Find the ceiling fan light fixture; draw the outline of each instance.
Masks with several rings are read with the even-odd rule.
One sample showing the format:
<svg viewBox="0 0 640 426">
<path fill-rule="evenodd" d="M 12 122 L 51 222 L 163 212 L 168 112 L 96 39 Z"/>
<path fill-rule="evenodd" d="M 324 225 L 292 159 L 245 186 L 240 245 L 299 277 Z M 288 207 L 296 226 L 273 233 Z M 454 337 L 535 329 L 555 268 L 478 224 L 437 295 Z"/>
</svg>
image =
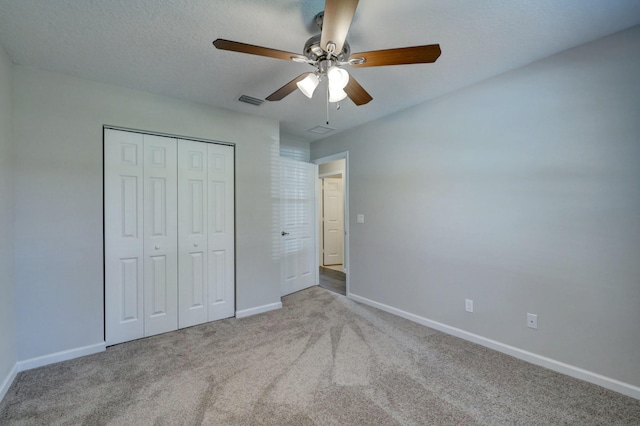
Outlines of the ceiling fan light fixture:
<svg viewBox="0 0 640 426">
<path fill-rule="evenodd" d="M 373 67 L 430 63 L 435 62 L 441 54 L 440 44 L 436 44 L 377 50 L 351 54 L 351 47 L 346 39 L 358 5 L 358 0 L 325 0 L 325 12 L 318 13 L 314 19 L 321 32 L 311 37 L 306 41 L 302 54 L 288 52 L 250 44 L 221 39 L 216 39 L 213 44 L 216 49 L 255 55 L 307 64 L 315 68 L 315 72 L 301 74 L 267 97 L 267 101 L 279 101 L 299 88 L 304 95 L 311 99 L 321 79 L 327 75 L 327 104 L 349 97 L 357 107 L 371 102 L 373 98 L 357 81 L 341 68 L 348 65 L 355 67 Z"/>
<path fill-rule="evenodd" d="M 312 98 L 313 93 L 318 85 L 320 80 L 319 80 L 318 76 L 312 73 L 308 75 L 302 80 L 296 83 L 299 89 L 303 94 L 309 98 Z"/>
<path fill-rule="evenodd" d="M 331 90 L 331 88 L 338 89 L 342 90 L 347 84 L 349 80 L 349 75 L 347 71 L 343 69 L 336 66 L 333 66 L 327 70 L 327 77 L 329 81 L 329 86 Z"/>
<path fill-rule="evenodd" d="M 338 102 L 346 98 L 347 97 L 347 93 L 341 88 L 335 87 L 331 87 L 330 85 L 329 90 L 329 102 L 333 103 Z"/>
</svg>

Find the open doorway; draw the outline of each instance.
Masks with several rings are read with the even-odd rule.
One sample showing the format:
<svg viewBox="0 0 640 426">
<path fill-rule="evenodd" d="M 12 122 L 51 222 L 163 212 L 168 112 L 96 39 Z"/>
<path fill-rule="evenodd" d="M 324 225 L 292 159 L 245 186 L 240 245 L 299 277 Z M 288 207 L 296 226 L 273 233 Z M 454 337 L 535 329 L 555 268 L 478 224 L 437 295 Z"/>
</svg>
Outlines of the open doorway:
<svg viewBox="0 0 640 426">
<path fill-rule="evenodd" d="M 347 152 L 321 158 L 313 161 L 318 167 L 318 195 L 317 199 L 318 235 L 318 243 L 319 285 L 329 290 L 344 295 L 349 295 L 348 276 L 348 177 L 347 169 L 348 164 Z"/>
</svg>

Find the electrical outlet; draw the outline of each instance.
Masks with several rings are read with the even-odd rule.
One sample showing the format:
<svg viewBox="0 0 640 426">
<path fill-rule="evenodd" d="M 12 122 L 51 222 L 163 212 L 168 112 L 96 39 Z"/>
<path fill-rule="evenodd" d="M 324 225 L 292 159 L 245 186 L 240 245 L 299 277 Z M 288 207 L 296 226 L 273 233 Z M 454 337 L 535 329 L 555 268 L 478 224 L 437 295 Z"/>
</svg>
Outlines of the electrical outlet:
<svg viewBox="0 0 640 426">
<path fill-rule="evenodd" d="M 534 329 L 538 329 L 537 316 L 536 314 L 527 313 L 527 327 Z"/>
<path fill-rule="evenodd" d="M 465 311 L 468 312 L 473 312 L 473 300 L 469 299 L 465 299 Z"/>
</svg>

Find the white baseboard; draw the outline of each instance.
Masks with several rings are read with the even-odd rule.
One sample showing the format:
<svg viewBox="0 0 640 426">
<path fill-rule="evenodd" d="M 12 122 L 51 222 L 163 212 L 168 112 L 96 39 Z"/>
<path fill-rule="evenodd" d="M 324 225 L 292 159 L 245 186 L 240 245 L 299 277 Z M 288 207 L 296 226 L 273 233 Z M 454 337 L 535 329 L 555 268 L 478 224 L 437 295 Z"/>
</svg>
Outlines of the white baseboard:
<svg viewBox="0 0 640 426">
<path fill-rule="evenodd" d="M 282 309 L 282 302 L 278 302 L 274 303 L 260 306 L 243 310 L 236 311 L 236 318 L 242 318 L 258 314 L 267 312 L 273 310 Z"/>
<path fill-rule="evenodd" d="M 450 326 L 362 297 L 351 293 L 348 297 L 354 300 L 406 319 L 483 346 L 490 348 L 517 358 L 581 380 L 589 382 L 640 400 L 640 387 L 633 385 L 589 371 L 546 357 L 499 342 Z"/>
<path fill-rule="evenodd" d="M 33 358 L 17 362 L 3 382 L 0 385 L 0 401 L 3 399 L 18 373 L 23 371 L 63 361 L 100 352 L 105 351 L 106 347 L 105 341 L 97 344 L 81 347 Z"/>
<path fill-rule="evenodd" d="M 10 387 L 18 372 L 18 367 L 16 362 L 13 367 L 9 373 L 0 385 L 0 402 L 3 399 Z"/>
<path fill-rule="evenodd" d="M 101 342 L 96 344 L 68 350 L 46 355 L 25 360 L 17 362 L 17 366 L 18 372 L 27 370 L 55 363 L 75 358 L 105 351 L 106 349 L 106 342 Z"/>
</svg>

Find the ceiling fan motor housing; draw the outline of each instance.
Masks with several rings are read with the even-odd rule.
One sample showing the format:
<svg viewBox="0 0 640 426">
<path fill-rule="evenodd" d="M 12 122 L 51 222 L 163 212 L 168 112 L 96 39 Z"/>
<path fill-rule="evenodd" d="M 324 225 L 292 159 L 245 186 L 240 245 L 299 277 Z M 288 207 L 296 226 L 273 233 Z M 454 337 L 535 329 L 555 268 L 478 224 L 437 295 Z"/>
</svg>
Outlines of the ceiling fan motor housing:
<svg viewBox="0 0 640 426">
<path fill-rule="evenodd" d="M 321 34 L 317 34 L 319 35 L 314 36 L 307 40 L 304 47 L 303 54 L 311 61 L 315 62 L 324 60 L 328 55 L 320 46 L 321 38 Z M 349 58 L 350 54 L 350 47 L 347 41 L 345 41 L 341 52 L 332 54 L 332 59 L 340 62 L 344 62 Z"/>
</svg>

